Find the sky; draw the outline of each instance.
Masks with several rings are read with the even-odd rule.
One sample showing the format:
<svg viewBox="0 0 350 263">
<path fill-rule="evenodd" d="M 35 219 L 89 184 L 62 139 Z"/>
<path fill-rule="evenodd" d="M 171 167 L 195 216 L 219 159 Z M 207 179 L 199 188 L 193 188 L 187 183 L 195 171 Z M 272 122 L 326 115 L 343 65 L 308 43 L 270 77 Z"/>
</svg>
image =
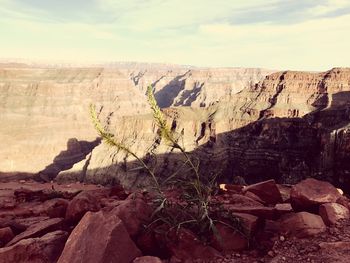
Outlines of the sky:
<svg viewBox="0 0 350 263">
<path fill-rule="evenodd" d="M 316 71 L 327 70 L 334 67 L 350 67 L 350 0 L 0 0 L 0 58 L 20 58 L 34 60 L 54 60 L 86 63 L 116 61 L 130 61 L 168 63 L 210 67 L 259 67 L 282 70 L 309 70 Z"/>
</svg>

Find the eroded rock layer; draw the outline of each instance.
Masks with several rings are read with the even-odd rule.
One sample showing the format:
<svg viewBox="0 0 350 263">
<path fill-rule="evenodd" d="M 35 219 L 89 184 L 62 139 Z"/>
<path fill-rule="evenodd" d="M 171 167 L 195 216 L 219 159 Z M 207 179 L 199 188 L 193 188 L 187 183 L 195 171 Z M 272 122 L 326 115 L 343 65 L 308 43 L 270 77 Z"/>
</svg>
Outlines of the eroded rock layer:
<svg viewBox="0 0 350 263">
<path fill-rule="evenodd" d="M 234 69 L 196 70 L 188 67 L 134 64 L 121 64 L 95 68 L 71 68 L 35 67 L 11 65 L 1 65 L 0 70 L 0 104 L 1 116 L 0 138 L 2 142 L 0 153 L 0 171 L 2 179 L 7 175 L 23 173 L 41 174 L 47 180 L 54 178 L 59 173 L 70 169 L 84 171 L 96 166 L 101 173 L 115 173 L 108 168 L 111 163 L 115 163 L 113 150 L 102 150 L 96 149 L 96 153 L 101 152 L 101 157 L 96 160 L 96 154 L 91 154 L 92 149 L 100 143 L 89 116 L 89 103 L 95 104 L 100 118 L 106 126 L 123 138 L 127 139 L 127 143 L 138 146 L 137 153 L 142 155 L 147 147 L 153 144 L 156 128 L 152 121 L 144 90 L 148 84 L 154 84 L 156 97 L 161 106 L 178 105 L 204 105 L 213 103 L 220 97 L 235 93 L 249 83 L 262 79 L 269 71 L 257 69 Z M 191 118 L 197 122 L 206 120 L 206 111 L 200 119 L 195 113 L 185 118 Z M 195 137 L 198 127 L 196 123 L 192 130 L 185 131 Z M 187 92 L 196 89 L 196 94 L 183 96 L 183 92 Z M 121 156 L 117 161 L 124 160 Z"/>
<path fill-rule="evenodd" d="M 330 180 L 349 189 L 349 138 L 349 113 L 350 69 L 335 69 L 321 73 L 291 72 L 282 72 L 271 74 L 255 85 L 249 86 L 240 92 L 206 108 L 171 108 L 164 111 L 168 117 L 169 123 L 182 138 L 186 150 L 192 151 L 193 155 L 201 159 L 201 166 L 205 174 L 210 175 L 219 173 L 222 180 L 231 180 L 236 176 L 240 176 L 250 183 L 272 178 L 284 183 L 295 183 L 309 176 Z M 170 171 L 178 169 L 182 156 L 173 151 L 170 155 L 170 149 L 163 144 L 158 144 L 155 125 L 150 114 L 137 117 L 124 117 L 120 126 L 125 129 L 114 129 L 117 138 L 128 138 L 130 147 L 142 157 L 151 149 L 157 155 L 159 172 L 165 177 Z M 138 165 L 131 159 L 104 145 L 100 145 L 92 152 L 89 168 L 85 175 L 88 180 L 106 181 L 105 174 L 118 174 L 121 181 L 131 184 L 142 181 L 144 177 L 142 173 L 129 172 Z"/>
</svg>

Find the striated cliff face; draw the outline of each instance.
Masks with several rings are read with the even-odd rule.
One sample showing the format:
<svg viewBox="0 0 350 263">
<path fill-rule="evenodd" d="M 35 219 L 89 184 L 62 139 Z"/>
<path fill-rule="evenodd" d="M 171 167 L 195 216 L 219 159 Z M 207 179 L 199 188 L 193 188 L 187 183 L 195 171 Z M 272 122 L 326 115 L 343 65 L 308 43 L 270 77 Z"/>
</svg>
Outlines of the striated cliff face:
<svg viewBox="0 0 350 263">
<path fill-rule="evenodd" d="M 213 103 L 237 93 L 244 88 L 255 84 L 273 71 L 264 69 L 254 68 L 247 69 L 245 68 L 229 68 L 207 69 L 195 69 L 191 68 L 181 69 L 128 69 L 124 72 L 130 76 L 136 87 L 145 92 L 148 85 L 152 84 L 156 98 L 160 107 L 164 108 L 178 106 L 207 107 Z"/>
<path fill-rule="evenodd" d="M 210 175 L 217 172 L 221 174 L 221 180 L 231 180 L 235 176 L 242 176 L 249 183 L 272 178 L 284 183 L 293 183 L 310 176 L 330 180 L 350 190 L 349 166 L 350 156 L 349 152 L 350 138 L 349 122 L 350 116 L 350 69 L 335 69 L 321 73 L 291 72 L 282 72 L 271 74 L 255 85 L 249 86 L 240 92 L 206 108 L 174 108 L 165 110 L 171 125 L 176 128 L 177 132 L 183 134 L 185 148 L 201 159 L 201 166 L 205 174 Z M 169 171 L 178 169 L 180 155 L 174 153 L 170 154 L 166 146 L 157 144 L 156 129 L 150 115 L 138 118 L 125 117 L 121 126 L 127 129 L 115 129 L 118 138 L 136 138 L 130 145 L 142 157 L 148 149 L 153 149 L 159 158 L 158 172 L 165 176 Z M 144 178 L 142 173 L 129 172 L 136 166 L 133 160 L 122 155 L 101 144 L 92 152 L 89 168 L 85 174 L 87 180 L 107 181 L 106 174 L 118 174 L 118 178 L 126 184 L 139 183 Z M 132 127 L 136 127 L 131 136 L 129 133 Z M 74 171 L 70 170 L 66 175 Z"/>
<path fill-rule="evenodd" d="M 195 70 L 188 67 L 132 64 L 128 65 L 112 65 L 96 68 L 74 68 L 34 67 L 3 64 L 0 68 L 0 119 L 1 123 L 0 132 L 0 138 L 3 142 L 0 152 L 0 173 L 4 174 L 15 173 L 39 173 L 47 179 L 53 178 L 62 171 L 72 169 L 84 171 L 96 166 L 98 173 L 103 173 L 101 168 L 108 167 L 114 154 L 111 150 L 102 151 L 100 160 L 95 161 L 96 154 L 91 154 L 92 149 L 100 143 L 92 126 L 88 110 L 89 103 L 96 104 L 100 117 L 104 124 L 119 136 L 127 139 L 127 143 L 138 147 L 137 152 L 141 154 L 148 146 L 153 144 L 155 128 L 144 93 L 147 84 L 154 83 L 158 100 L 162 103 L 164 97 L 158 94 L 167 94 L 169 89 L 175 91 L 184 86 L 168 86 L 170 82 L 175 83 L 179 76 L 185 74 L 181 80 L 191 90 L 191 83 L 201 82 L 203 91 L 197 90 L 200 94 L 205 94 L 212 88 L 210 92 L 219 96 L 225 95 L 221 90 L 226 92 L 228 87 L 233 90 L 242 88 L 243 83 L 263 77 L 263 70 L 226 69 L 208 70 Z M 203 114 L 203 120 L 193 113 L 195 123 L 191 130 L 186 129 L 186 133 L 191 134 L 190 139 L 197 137 L 197 130 L 201 130 L 201 122 L 205 121 L 207 115 Z M 213 103 L 216 97 L 204 97 L 207 104 Z M 143 74 L 139 81 L 135 78 L 135 74 Z M 175 92 L 175 97 L 169 97 L 172 102 L 179 95 Z M 146 140 L 142 145 L 134 142 Z M 193 149 L 199 143 L 195 143 L 189 148 Z M 107 170 L 108 175 L 115 172 Z M 242 82 L 232 82 L 237 79 Z M 95 150 L 98 152 L 102 145 Z M 187 103 L 177 103 L 181 105 Z"/>
<path fill-rule="evenodd" d="M 4 147 L 0 151 L 0 172 L 27 172 L 40 175 L 43 179 L 78 180 L 100 183 L 111 183 L 119 181 L 128 186 L 147 183 L 147 177 L 132 158 L 100 143 L 89 119 L 88 108 L 89 103 L 95 103 L 101 119 L 106 127 L 148 163 L 154 163 L 157 155 L 157 172 L 163 177 L 173 170 L 179 169 L 181 155 L 171 149 L 158 138 L 156 126 L 153 121 L 144 94 L 147 83 L 153 83 L 156 97 L 161 106 L 193 105 L 190 107 L 178 107 L 164 109 L 170 125 L 177 133 L 182 135 L 185 148 L 201 160 L 201 167 L 205 175 L 220 173 L 222 181 L 230 181 L 235 176 L 242 176 L 249 183 L 271 178 L 286 183 L 293 183 L 309 176 L 326 179 L 350 188 L 350 128 L 350 69 L 337 68 L 321 73 L 295 72 L 289 71 L 272 73 L 253 85 L 264 73 L 260 70 L 217 69 L 167 68 L 163 70 L 158 68 L 138 69 L 128 67 L 116 68 L 55 69 L 25 68 L 0 70 L 0 95 L 1 121 L 0 134 Z"/>
<path fill-rule="evenodd" d="M 91 146 L 86 142 L 94 142 L 97 136 L 91 124 L 88 108 L 90 103 L 95 103 L 103 118 L 113 122 L 111 117 L 114 113 L 119 116 L 140 114 L 148 111 L 144 96 L 130 83 L 129 79 L 118 71 L 98 68 L 83 69 L 10 69 L 2 68 L 0 72 L 0 123 L 0 136 L 2 143 L 0 154 L 0 172 L 23 172 L 36 173 L 43 169 L 54 161 L 67 167 L 71 166 L 71 161 L 62 159 L 60 152 L 68 149 L 72 149 L 72 160 L 84 159 Z M 84 150 L 74 150 L 77 146 Z M 50 169 L 59 169 L 58 166 Z"/>
</svg>

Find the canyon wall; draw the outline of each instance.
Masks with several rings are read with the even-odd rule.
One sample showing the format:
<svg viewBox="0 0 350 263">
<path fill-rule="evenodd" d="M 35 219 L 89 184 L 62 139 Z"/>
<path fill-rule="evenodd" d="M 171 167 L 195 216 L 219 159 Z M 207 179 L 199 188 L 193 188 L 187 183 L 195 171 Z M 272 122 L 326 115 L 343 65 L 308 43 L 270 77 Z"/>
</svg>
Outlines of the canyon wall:
<svg viewBox="0 0 350 263">
<path fill-rule="evenodd" d="M 52 179 L 59 173 L 70 169 L 82 171 L 95 166 L 100 175 L 107 169 L 107 174 L 112 174 L 108 167 L 115 152 L 109 149 L 100 150 L 104 145 L 99 146 L 94 152 L 101 151 L 101 156 L 97 162 L 90 152 L 100 143 L 89 116 L 89 103 L 95 104 L 100 118 L 105 126 L 132 145 L 138 148 L 137 153 L 142 154 L 153 141 L 156 130 L 144 93 L 147 85 L 153 84 L 158 102 L 164 106 L 166 101 L 171 101 L 171 106 L 179 96 L 180 91 L 195 89 L 197 93 L 191 96 L 198 105 L 214 103 L 217 99 L 242 89 L 244 85 L 263 78 L 269 71 L 257 69 L 198 69 L 169 65 L 137 64 L 124 64 L 106 65 L 102 67 L 78 68 L 65 68 L 35 65 L 34 67 L 14 64 L 1 64 L 0 69 L 0 104 L 1 116 L 0 138 L 3 144 L 0 150 L 0 177 L 3 178 L 7 175 L 26 174 L 39 174 L 46 180 Z M 191 130 L 186 129 L 186 133 L 191 134 L 190 139 L 196 137 L 196 129 L 201 130 L 201 124 L 207 117 L 203 113 L 203 121 L 193 112 L 195 123 Z M 168 99 L 163 94 L 168 94 L 169 90 L 175 94 Z M 189 100 L 176 103 L 180 106 L 189 104 Z M 189 149 L 194 149 L 198 143 L 194 143 Z M 208 90 L 215 95 L 207 96 Z M 196 87 L 194 83 L 200 83 L 201 87 Z M 166 152 L 167 148 L 160 150 Z M 91 158 L 91 163 L 86 165 Z"/>
<path fill-rule="evenodd" d="M 274 71 L 257 68 L 228 68 L 206 69 L 187 68 L 177 69 L 166 69 L 152 68 L 130 69 L 123 70 L 125 74 L 131 77 L 136 87 L 145 92 L 148 85 L 152 84 L 156 98 L 160 107 L 164 108 L 169 107 L 183 106 L 202 107 L 206 107 L 226 97 L 229 97 L 237 93 L 246 87 L 253 85 Z"/>
<path fill-rule="evenodd" d="M 25 173 L 29 173 L 44 180 L 78 180 L 99 183 L 111 183 L 119 181 L 128 186 L 147 184 L 148 177 L 131 156 L 100 143 L 89 117 L 89 104 L 94 103 L 100 119 L 107 129 L 149 164 L 154 164 L 159 175 L 165 177 L 172 171 L 180 169 L 183 157 L 160 139 L 144 93 L 148 82 L 153 84 L 156 98 L 161 106 L 182 106 L 163 109 L 169 124 L 178 136 L 185 149 L 201 161 L 201 169 L 207 177 L 218 173 L 220 181 L 231 181 L 236 176 L 241 176 L 249 183 L 272 178 L 284 183 L 293 183 L 309 176 L 326 179 L 350 188 L 350 164 L 349 159 L 350 131 L 348 127 L 350 110 L 350 69 L 337 68 L 321 73 L 298 72 L 290 71 L 273 73 L 263 77 L 267 71 L 255 69 L 197 69 L 186 67 L 145 67 L 114 67 L 100 68 L 1 68 L 0 73 L 0 98 L 1 120 L 0 134 L 2 145 L 0 152 L 0 177 Z"/>
<path fill-rule="evenodd" d="M 85 158 L 85 154 L 90 151 L 94 144 L 90 145 L 86 142 L 95 142 L 97 135 L 92 126 L 89 114 L 89 104 L 94 102 L 104 119 L 111 119 L 112 113 L 119 116 L 134 115 L 147 112 L 148 108 L 145 98 L 132 84 L 128 78 L 117 70 L 97 68 L 85 69 L 8 69 L 2 68 L 0 72 L 0 108 L 1 112 L 0 119 L 0 136 L 2 143 L 0 151 L 0 172 L 19 172 L 36 173 L 43 169 L 54 161 L 55 157 L 68 147 L 73 150 L 74 159 Z M 55 159 L 61 163 L 66 161 Z"/>
<path fill-rule="evenodd" d="M 350 157 L 349 151 L 350 77 L 350 69 L 334 69 L 321 73 L 294 72 L 290 71 L 273 73 L 255 85 L 251 85 L 234 95 L 225 98 L 205 108 L 191 108 L 185 107 L 165 109 L 170 125 L 184 138 L 183 143 L 187 150 L 200 159 L 203 172 L 209 176 L 219 172 L 221 181 L 231 181 L 236 176 L 240 176 L 250 183 L 272 178 L 282 183 L 294 183 L 308 176 L 329 180 L 350 191 L 349 169 Z M 171 151 L 165 145 L 157 143 L 156 129 L 151 116 L 147 115 L 136 119 L 132 117 L 126 117 L 120 127 L 128 127 L 124 129 L 115 129 L 118 138 L 126 138 L 129 130 L 135 127 L 134 142 L 128 145 L 142 157 L 150 148 L 158 156 L 158 173 L 165 176 L 181 167 L 181 155 Z M 132 159 L 114 151 L 103 144 L 94 149 L 89 160 L 89 168 L 84 175 L 86 180 L 99 182 L 107 180 L 106 174 L 118 174 L 118 178 L 126 184 L 140 183 L 144 178 L 144 173 L 132 171 L 137 165 Z M 66 175 L 75 172 L 71 170 Z M 142 138 L 141 142 L 135 138 Z"/>
</svg>

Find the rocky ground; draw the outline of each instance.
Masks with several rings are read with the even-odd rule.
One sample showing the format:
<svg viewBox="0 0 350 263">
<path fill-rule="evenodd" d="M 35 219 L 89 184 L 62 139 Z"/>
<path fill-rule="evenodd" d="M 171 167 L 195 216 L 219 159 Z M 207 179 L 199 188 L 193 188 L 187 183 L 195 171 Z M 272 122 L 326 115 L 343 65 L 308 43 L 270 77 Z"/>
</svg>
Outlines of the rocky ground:
<svg viewBox="0 0 350 263">
<path fill-rule="evenodd" d="M 189 229 L 181 227 L 176 235 L 168 234 L 166 239 L 156 231 L 145 231 L 144 226 L 151 222 L 151 215 L 154 210 L 150 194 L 146 192 L 138 193 L 127 192 L 121 186 L 106 187 L 76 183 L 68 185 L 59 185 L 55 183 L 39 183 L 27 180 L 0 184 L 0 263 L 23 262 L 102 262 L 139 263 L 216 262 L 350 262 L 350 240 L 349 199 L 343 195 L 341 190 L 335 188 L 331 184 L 313 179 L 307 179 L 295 185 L 279 185 L 272 180 L 248 186 L 230 185 L 221 185 L 219 193 L 211 197 L 210 206 L 212 213 L 229 213 L 234 217 L 239 218 L 243 231 L 235 231 L 219 223 L 215 224 L 223 242 L 218 242 L 214 235 L 205 243 Z"/>
</svg>

